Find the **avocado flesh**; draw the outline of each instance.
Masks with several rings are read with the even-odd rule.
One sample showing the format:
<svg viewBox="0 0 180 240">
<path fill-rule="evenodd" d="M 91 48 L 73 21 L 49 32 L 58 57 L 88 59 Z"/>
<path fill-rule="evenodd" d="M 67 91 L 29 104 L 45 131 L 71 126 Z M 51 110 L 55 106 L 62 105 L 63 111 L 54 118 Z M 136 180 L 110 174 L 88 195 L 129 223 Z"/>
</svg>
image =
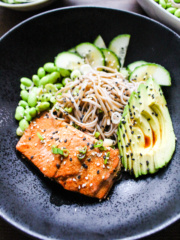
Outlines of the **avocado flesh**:
<svg viewBox="0 0 180 240">
<path fill-rule="evenodd" d="M 149 173 L 154 173 L 160 168 L 166 165 L 170 160 L 175 149 L 175 137 L 170 116 L 168 110 L 166 106 L 166 102 L 161 89 L 157 83 L 153 79 L 149 79 L 145 84 L 140 84 L 137 93 L 133 92 L 130 97 L 128 105 L 124 108 L 123 117 L 119 126 L 119 132 L 121 136 L 124 134 L 126 135 L 120 145 L 121 146 L 123 145 L 124 152 L 121 152 L 125 163 L 124 166 L 126 170 L 129 170 L 134 173 L 135 177 Z M 130 145 L 126 151 L 125 145 L 131 141 Z M 131 157 L 127 159 L 127 152 Z"/>
</svg>

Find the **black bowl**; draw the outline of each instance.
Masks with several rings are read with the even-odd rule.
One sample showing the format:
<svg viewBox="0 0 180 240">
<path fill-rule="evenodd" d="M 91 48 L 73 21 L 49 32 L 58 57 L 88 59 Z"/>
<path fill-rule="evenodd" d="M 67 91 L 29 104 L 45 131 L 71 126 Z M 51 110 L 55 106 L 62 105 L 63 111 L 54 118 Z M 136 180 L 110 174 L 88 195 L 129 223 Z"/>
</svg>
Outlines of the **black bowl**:
<svg viewBox="0 0 180 240">
<path fill-rule="evenodd" d="M 92 42 L 98 34 L 101 34 L 107 43 L 118 34 L 127 33 L 131 34 L 131 40 L 125 65 L 137 60 L 142 60 L 159 63 L 169 70 L 172 77 L 172 87 L 163 88 L 168 104 L 177 138 L 180 134 L 179 122 L 180 110 L 179 78 L 180 74 L 180 39 L 178 35 L 162 25 L 145 17 L 131 13 L 117 10 L 93 7 L 80 7 L 59 9 L 40 14 L 18 25 L 1 38 L 0 47 L 1 56 L 0 69 L 0 81 L 2 85 L 0 89 L 0 106 L 1 176 L 1 189 L 0 187 L 2 217 L 18 228 L 34 236 L 45 239 L 133 239 L 148 235 L 178 220 L 180 209 L 179 201 L 180 197 L 180 177 L 179 173 L 180 165 L 180 149 L 177 142 L 176 151 L 170 164 L 156 174 L 136 180 L 124 174 L 122 181 L 116 183 L 110 194 L 109 199 L 102 202 L 63 190 L 60 186 L 46 178 L 28 162 L 22 158 L 14 149 L 18 139 L 15 132 L 18 124 L 14 119 L 14 111 L 20 98 L 19 79 L 23 76 L 31 77 L 45 62 L 52 61 L 59 52 L 69 49 L 79 43 L 86 41 Z"/>
</svg>

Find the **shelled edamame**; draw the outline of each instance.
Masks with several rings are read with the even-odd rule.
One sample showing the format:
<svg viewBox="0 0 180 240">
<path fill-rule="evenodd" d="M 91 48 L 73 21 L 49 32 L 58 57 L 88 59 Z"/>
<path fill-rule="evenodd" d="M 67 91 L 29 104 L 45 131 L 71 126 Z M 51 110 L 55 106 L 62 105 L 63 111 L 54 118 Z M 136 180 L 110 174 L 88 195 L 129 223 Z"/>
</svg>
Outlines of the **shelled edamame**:
<svg viewBox="0 0 180 240">
<path fill-rule="evenodd" d="M 72 72 L 68 70 L 62 68 L 58 68 L 53 62 L 48 62 L 38 69 L 37 73 L 32 76 L 32 79 L 23 76 L 20 80 L 20 87 L 21 91 L 20 93 L 21 99 L 19 102 L 15 112 L 15 119 L 19 121 L 19 126 L 16 131 L 17 136 L 22 136 L 24 132 L 28 127 L 33 118 L 37 116 L 38 113 L 45 111 L 53 107 L 56 102 L 56 98 L 55 96 L 58 90 L 59 90 L 69 81 L 71 81 L 71 75 L 73 80 L 74 75 L 72 70 Z"/>
<path fill-rule="evenodd" d="M 180 18 L 180 0 L 153 0 L 156 2 L 161 5 L 161 7 L 165 9 L 170 13 L 179 18 Z"/>
</svg>

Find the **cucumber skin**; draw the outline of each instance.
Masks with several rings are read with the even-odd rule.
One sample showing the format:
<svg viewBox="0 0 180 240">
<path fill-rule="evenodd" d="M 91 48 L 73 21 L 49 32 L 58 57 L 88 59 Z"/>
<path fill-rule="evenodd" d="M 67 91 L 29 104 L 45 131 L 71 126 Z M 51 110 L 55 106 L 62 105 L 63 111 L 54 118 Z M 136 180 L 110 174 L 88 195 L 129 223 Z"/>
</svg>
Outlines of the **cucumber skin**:
<svg viewBox="0 0 180 240">
<path fill-rule="evenodd" d="M 132 63 L 130 63 L 127 67 L 128 70 L 131 74 L 135 69 L 135 68 L 141 66 L 145 64 L 147 64 L 149 63 L 143 60 L 138 60 L 140 61 L 136 61 Z M 131 70 L 131 66 L 137 63 L 143 63 L 141 64 L 140 64 L 133 69 L 134 70 Z"/>
<path fill-rule="evenodd" d="M 127 51 L 129 44 L 131 36 L 130 34 L 121 34 L 117 36 L 110 41 L 108 48 L 113 51 L 114 51 L 117 56 L 119 57 L 120 61 L 121 67 L 123 67 L 125 60 L 125 56 L 126 58 Z M 130 38 L 129 39 L 128 43 L 126 47 L 126 51 L 123 57 L 123 59 L 120 53 L 119 52 L 118 50 L 117 52 L 112 49 L 113 48 L 115 47 L 112 47 L 112 44 L 114 44 L 114 42 L 121 38 L 125 38 L 124 37 Z M 117 47 L 116 48 L 117 50 Z"/>
<path fill-rule="evenodd" d="M 158 84 L 164 86 L 171 86 L 171 77 L 170 74 L 162 65 L 154 63 L 146 63 L 148 64 L 144 64 L 136 68 L 135 69 L 130 75 L 129 77 L 129 81 L 131 81 L 135 78 L 133 76 L 135 71 L 140 68 L 146 66 L 151 66 L 160 67 L 160 68 L 165 70 L 169 78 L 169 82 L 170 84 L 166 85 L 168 84 L 165 85 L 159 84 L 159 82 L 155 79 Z"/>
<path fill-rule="evenodd" d="M 102 64 L 100 65 L 105 66 L 105 58 L 103 52 L 99 49 L 101 48 L 99 48 L 93 44 L 89 42 L 85 42 L 78 44 L 75 48 L 77 53 L 82 57 L 85 57 L 83 56 L 79 53 L 78 48 L 79 47 L 86 44 L 98 50 L 98 51 L 101 55 L 102 60 L 101 58 Z"/>
<path fill-rule="evenodd" d="M 105 59 L 107 58 L 106 57 L 105 52 L 110 52 L 111 53 L 111 57 L 112 55 L 116 61 L 116 65 L 118 62 L 119 68 L 115 68 L 119 71 L 121 66 L 118 56 L 111 50 L 106 48 L 102 48 L 100 49 L 104 55 Z M 107 67 L 106 63 L 106 60 L 105 60 L 105 64 Z"/>
</svg>

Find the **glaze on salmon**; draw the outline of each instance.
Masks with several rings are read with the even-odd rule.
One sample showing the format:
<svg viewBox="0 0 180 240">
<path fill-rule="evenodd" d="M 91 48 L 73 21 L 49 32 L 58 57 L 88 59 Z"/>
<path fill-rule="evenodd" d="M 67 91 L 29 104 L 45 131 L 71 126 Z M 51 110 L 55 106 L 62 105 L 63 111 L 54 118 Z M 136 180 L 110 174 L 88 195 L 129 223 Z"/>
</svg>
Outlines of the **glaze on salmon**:
<svg viewBox="0 0 180 240">
<path fill-rule="evenodd" d="M 101 199 L 106 197 L 114 182 L 121 167 L 118 150 L 116 150 L 109 148 L 105 151 L 101 151 L 93 145 L 97 140 L 94 138 L 68 124 L 63 121 L 52 118 L 49 113 L 44 113 L 40 118 L 36 118 L 30 125 L 17 144 L 16 149 L 22 153 L 26 157 L 46 176 L 58 182 L 66 189 L 70 191 L 78 192 L 87 196 L 94 197 Z M 61 149 L 64 148 L 68 149 L 69 153 L 68 157 L 64 157 L 59 154 L 52 154 L 52 148 L 53 144 L 54 145 Z M 78 159 L 79 149 L 86 146 L 87 150 L 85 158 L 81 160 Z M 103 164 L 106 157 L 108 151 L 110 154 L 107 164 Z M 38 133 L 43 137 L 42 141 L 37 134 Z"/>
</svg>

